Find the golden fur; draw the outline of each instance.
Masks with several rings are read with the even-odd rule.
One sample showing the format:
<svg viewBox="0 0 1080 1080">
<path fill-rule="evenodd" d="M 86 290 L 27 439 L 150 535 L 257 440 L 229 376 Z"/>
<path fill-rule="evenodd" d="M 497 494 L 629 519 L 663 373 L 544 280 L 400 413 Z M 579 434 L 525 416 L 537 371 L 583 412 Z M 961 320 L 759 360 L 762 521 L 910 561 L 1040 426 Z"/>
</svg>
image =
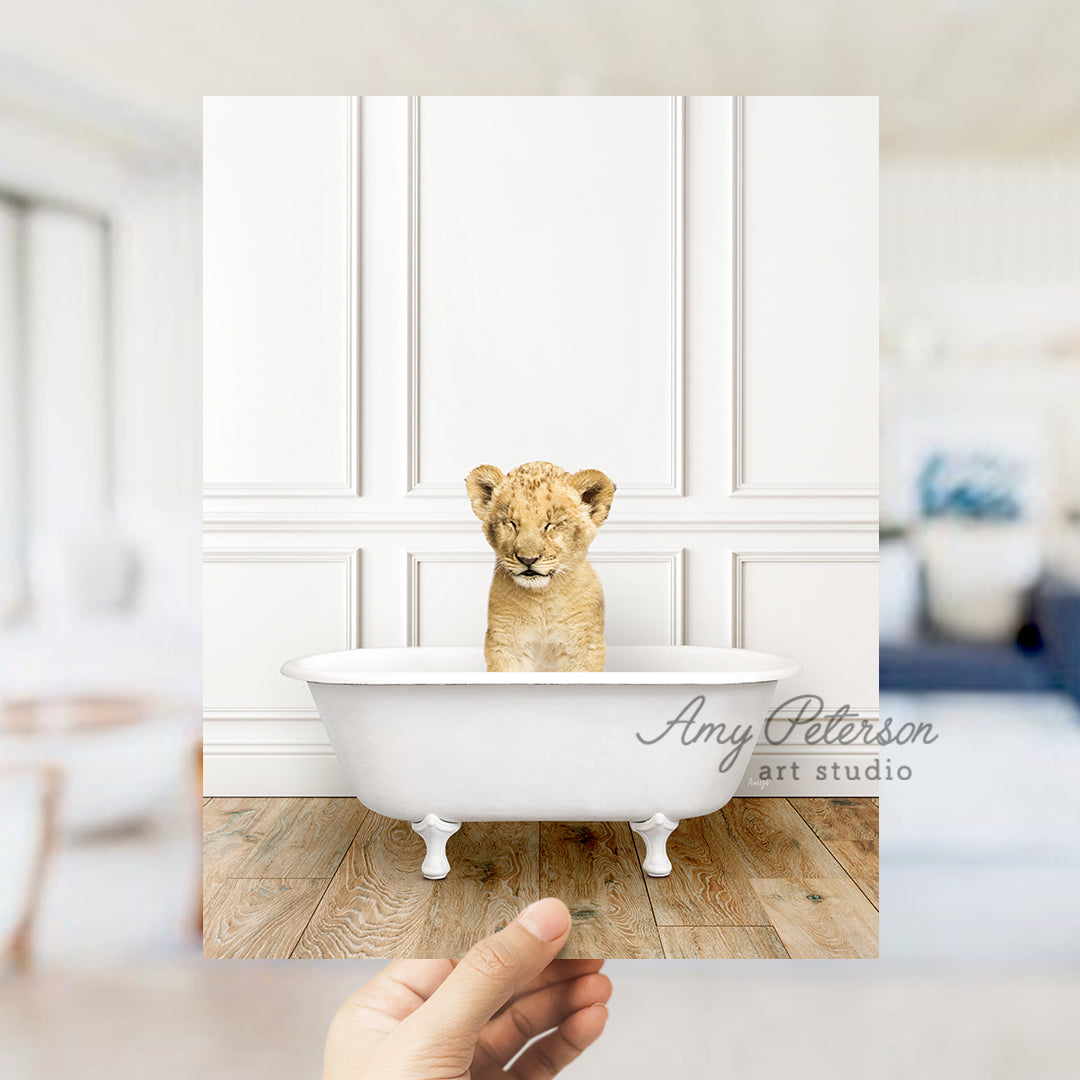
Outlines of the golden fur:
<svg viewBox="0 0 1080 1080">
<path fill-rule="evenodd" d="M 586 558 L 589 546 L 608 515 L 616 485 L 601 471 L 589 468 L 572 474 L 545 461 L 520 465 L 506 474 L 492 465 L 479 465 L 466 477 L 466 489 L 485 536 L 498 557 L 489 596 L 485 655 L 488 671 L 602 671 L 605 665 L 604 600 L 600 581 Z"/>
</svg>

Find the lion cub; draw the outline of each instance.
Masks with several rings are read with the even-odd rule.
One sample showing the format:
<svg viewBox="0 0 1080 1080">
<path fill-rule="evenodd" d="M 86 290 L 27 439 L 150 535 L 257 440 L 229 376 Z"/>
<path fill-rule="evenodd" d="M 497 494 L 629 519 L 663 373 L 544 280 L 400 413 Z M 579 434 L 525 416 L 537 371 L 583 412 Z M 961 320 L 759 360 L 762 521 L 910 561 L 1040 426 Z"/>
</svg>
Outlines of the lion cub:
<svg viewBox="0 0 1080 1080">
<path fill-rule="evenodd" d="M 466 489 L 485 536 L 498 557 L 489 596 L 485 657 L 488 671 L 602 671 L 605 665 L 604 600 L 600 581 L 586 558 L 588 548 L 609 513 L 616 485 L 602 472 L 590 468 L 571 474 L 547 461 L 520 465 L 506 474 L 489 464 L 476 467 L 466 477 Z"/>
</svg>

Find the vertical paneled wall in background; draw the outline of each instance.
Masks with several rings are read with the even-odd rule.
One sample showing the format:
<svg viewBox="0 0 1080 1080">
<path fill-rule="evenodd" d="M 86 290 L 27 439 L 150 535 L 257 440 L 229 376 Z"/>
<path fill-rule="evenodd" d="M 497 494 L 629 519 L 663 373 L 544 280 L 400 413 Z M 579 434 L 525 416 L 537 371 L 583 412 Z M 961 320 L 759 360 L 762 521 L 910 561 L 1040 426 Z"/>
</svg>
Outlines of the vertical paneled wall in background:
<svg viewBox="0 0 1080 1080">
<path fill-rule="evenodd" d="M 289 655 L 362 645 L 480 644 L 492 559 L 463 493 L 463 475 L 482 461 L 506 467 L 537 458 L 609 472 L 619 485 L 614 508 L 592 550 L 608 599 L 609 642 L 738 645 L 799 654 L 807 671 L 783 691 L 821 694 L 828 705 L 876 710 L 877 130 L 876 99 L 611 98 L 208 98 L 205 113 L 206 780 L 213 794 L 329 794 L 347 791 L 305 689 L 276 674 Z M 791 760 L 791 745 L 761 751 Z"/>
</svg>

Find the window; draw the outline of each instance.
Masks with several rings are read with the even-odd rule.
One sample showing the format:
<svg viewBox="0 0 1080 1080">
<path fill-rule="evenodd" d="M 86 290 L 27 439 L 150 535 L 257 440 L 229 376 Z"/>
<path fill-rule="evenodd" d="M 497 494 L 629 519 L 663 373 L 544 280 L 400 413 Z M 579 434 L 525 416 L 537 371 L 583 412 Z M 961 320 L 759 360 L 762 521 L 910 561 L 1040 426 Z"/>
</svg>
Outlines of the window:
<svg viewBox="0 0 1080 1080">
<path fill-rule="evenodd" d="M 48 560 L 50 547 L 58 538 L 107 521 L 113 507 L 113 442 L 110 322 L 110 229 L 102 217 L 75 209 L 0 193 L 0 624 L 19 618 L 29 609 L 31 569 L 35 560 Z"/>
</svg>

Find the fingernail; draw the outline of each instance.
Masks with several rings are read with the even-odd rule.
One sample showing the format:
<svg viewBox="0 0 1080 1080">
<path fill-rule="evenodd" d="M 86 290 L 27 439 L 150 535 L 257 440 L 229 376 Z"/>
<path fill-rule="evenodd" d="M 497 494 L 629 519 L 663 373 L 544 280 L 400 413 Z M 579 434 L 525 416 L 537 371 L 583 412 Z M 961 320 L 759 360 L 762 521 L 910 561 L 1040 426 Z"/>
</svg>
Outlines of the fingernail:
<svg viewBox="0 0 1080 1080">
<path fill-rule="evenodd" d="M 569 913 L 564 904 L 556 898 L 545 898 L 530 905 L 519 915 L 517 921 L 542 942 L 554 941 L 565 933 L 569 924 Z"/>
</svg>

